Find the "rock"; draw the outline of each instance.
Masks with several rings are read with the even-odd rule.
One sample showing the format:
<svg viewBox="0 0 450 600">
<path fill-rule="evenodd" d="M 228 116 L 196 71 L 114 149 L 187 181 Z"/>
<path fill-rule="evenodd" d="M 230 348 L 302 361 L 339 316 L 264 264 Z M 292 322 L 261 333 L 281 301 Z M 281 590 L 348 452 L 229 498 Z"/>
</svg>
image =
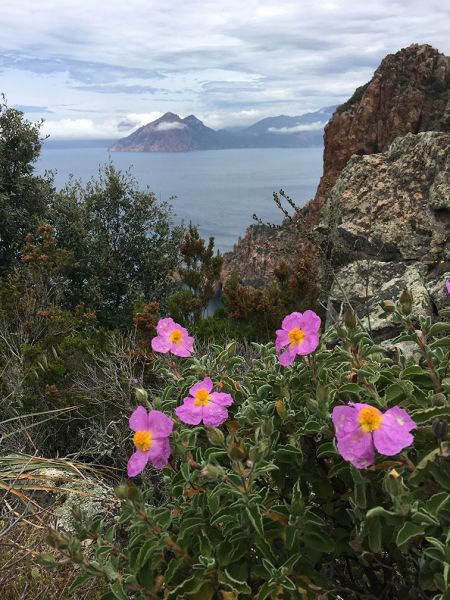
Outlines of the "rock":
<svg viewBox="0 0 450 600">
<path fill-rule="evenodd" d="M 74 477 L 73 473 L 65 472 L 60 469 L 44 468 L 36 471 L 36 475 L 42 478 L 43 485 L 53 488 L 52 495 L 52 512 L 56 518 L 56 527 L 64 533 L 69 534 L 75 533 L 75 520 L 73 514 L 73 508 L 80 508 L 85 517 L 91 518 L 100 513 L 104 517 L 108 515 L 113 519 L 118 513 L 120 506 L 120 502 L 116 496 L 113 489 L 100 480 L 85 476 Z"/>
<path fill-rule="evenodd" d="M 426 285 L 430 298 L 437 310 L 439 310 L 445 307 L 448 307 L 450 303 L 450 295 L 446 288 L 446 282 L 450 280 L 450 269 L 449 271 L 442 273 L 438 278 L 429 280 Z"/>
<path fill-rule="evenodd" d="M 316 204 L 323 205 L 342 170 L 353 155 L 366 155 L 386 151 L 396 137 L 432 130 L 437 131 L 450 131 L 450 57 L 446 56 L 430 46 L 413 44 L 407 48 L 386 56 L 368 83 L 360 87 L 349 100 L 338 108 L 326 127 L 324 137 L 324 171 L 315 198 Z"/>
<path fill-rule="evenodd" d="M 396 300 L 404 289 L 410 290 L 413 297 L 413 304 L 412 317 L 416 320 L 420 315 L 424 316 L 434 314 L 433 304 L 425 285 L 427 266 L 419 263 L 411 265 L 401 262 L 386 262 L 370 260 L 358 260 L 350 263 L 341 269 L 336 275 L 337 280 L 332 286 L 328 301 L 326 327 L 333 325 L 336 319 L 345 309 L 349 300 L 363 326 L 372 333 L 375 339 L 384 339 L 395 336 L 400 330 L 398 325 L 393 323 L 390 316 L 386 317 L 380 303 L 385 300 Z"/>
<path fill-rule="evenodd" d="M 412 292 L 414 302 L 412 315 L 415 320 L 421 315 L 435 317 L 437 312 L 449 299 L 445 297 L 445 277 L 450 268 L 450 133 L 428 132 L 396 139 L 385 153 L 368 156 L 353 157 L 341 173 L 322 211 L 322 220 L 317 230 L 327 245 L 331 241 L 332 251 L 328 256 L 336 273 L 336 280 L 331 285 L 328 303 L 327 327 L 335 320 L 347 298 L 364 324 L 380 339 L 395 336 L 397 328 L 378 305 L 383 300 L 397 299 L 404 288 Z"/>
<path fill-rule="evenodd" d="M 377 260 L 386 260 L 420 261 L 432 264 L 450 257 L 450 134 L 429 132 L 416 135 L 410 134 L 396 140 L 385 153 L 361 157 L 353 157 L 339 177 L 322 212 L 321 230 L 323 234 L 327 229 L 333 240 L 335 264 L 343 264 L 361 257 L 371 257 Z"/>
</svg>

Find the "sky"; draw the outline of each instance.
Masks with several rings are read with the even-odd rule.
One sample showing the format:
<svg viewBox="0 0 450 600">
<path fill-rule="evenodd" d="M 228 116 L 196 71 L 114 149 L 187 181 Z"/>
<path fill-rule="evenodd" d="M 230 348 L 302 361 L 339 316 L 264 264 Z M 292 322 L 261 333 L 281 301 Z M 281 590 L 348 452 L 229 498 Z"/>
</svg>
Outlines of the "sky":
<svg viewBox="0 0 450 600">
<path fill-rule="evenodd" d="M 194 114 L 212 128 L 249 125 L 265 117 L 283 114 L 298 115 L 344 102 L 357 87 L 367 82 L 384 56 L 414 43 L 427 43 L 450 55 L 450 0 L 276 0 L 89 0 L 16 0 L 0 4 L 0 91 L 6 94 L 9 105 L 18 107 L 31 120 L 46 119 L 42 130 L 54 139 L 117 139 L 169 111 L 184 116 Z"/>
</svg>

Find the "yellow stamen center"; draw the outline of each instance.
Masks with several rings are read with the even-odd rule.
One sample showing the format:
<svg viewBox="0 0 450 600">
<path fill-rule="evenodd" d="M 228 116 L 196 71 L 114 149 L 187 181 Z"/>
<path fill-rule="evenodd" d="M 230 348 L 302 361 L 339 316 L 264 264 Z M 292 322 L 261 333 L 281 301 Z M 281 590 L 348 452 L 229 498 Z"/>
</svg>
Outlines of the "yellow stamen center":
<svg viewBox="0 0 450 600">
<path fill-rule="evenodd" d="M 211 399 L 211 395 L 209 393 L 206 389 L 201 389 L 195 392 L 195 398 L 194 405 L 197 406 L 206 406 L 210 403 Z"/>
<path fill-rule="evenodd" d="M 297 345 L 303 342 L 305 338 L 305 333 L 302 329 L 298 328 L 292 328 L 288 333 L 288 337 L 291 344 L 292 345 Z"/>
<path fill-rule="evenodd" d="M 181 330 L 177 329 L 176 329 L 171 332 L 169 336 L 169 340 L 173 343 L 177 344 L 177 345 L 181 343 L 183 339 L 183 334 Z"/>
<path fill-rule="evenodd" d="M 133 437 L 133 443 L 137 449 L 143 452 L 147 452 L 152 446 L 153 441 L 151 433 L 147 431 L 136 431 Z"/>
<path fill-rule="evenodd" d="M 360 411 L 358 421 L 361 428 L 365 433 L 371 432 L 377 430 L 381 426 L 383 419 L 381 412 L 375 407 L 365 407 Z"/>
</svg>

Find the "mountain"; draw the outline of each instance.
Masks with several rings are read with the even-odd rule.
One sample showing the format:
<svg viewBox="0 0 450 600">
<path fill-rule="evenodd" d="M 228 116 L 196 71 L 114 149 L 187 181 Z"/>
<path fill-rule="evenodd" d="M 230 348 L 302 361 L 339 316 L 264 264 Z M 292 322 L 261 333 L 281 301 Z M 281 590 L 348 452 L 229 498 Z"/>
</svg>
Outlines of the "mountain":
<svg viewBox="0 0 450 600">
<path fill-rule="evenodd" d="M 158 119 L 140 128 L 128 136 L 119 140 L 110 146 L 110 151 L 147 152 L 175 152 L 216 149 L 276 147 L 309 147 L 322 145 L 323 129 L 333 112 L 335 107 L 327 107 L 315 112 L 295 117 L 287 116 L 270 117 L 262 120 L 247 128 L 233 128 L 216 131 L 204 125 L 202 121 L 192 115 L 182 119 L 176 114 L 168 112 Z"/>
<path fill-rule="evenodd" d="M 110 147 L 111 151 L 146 152 L 177 152 L 218 148 L 224 147 L 222 142 L 227 136 L 207 127 L 193 115 L 182 119 L 176 114 L 167 112 L 160 118 L 140 128 L 128 136 L 117 141 Z"/>
</svg>

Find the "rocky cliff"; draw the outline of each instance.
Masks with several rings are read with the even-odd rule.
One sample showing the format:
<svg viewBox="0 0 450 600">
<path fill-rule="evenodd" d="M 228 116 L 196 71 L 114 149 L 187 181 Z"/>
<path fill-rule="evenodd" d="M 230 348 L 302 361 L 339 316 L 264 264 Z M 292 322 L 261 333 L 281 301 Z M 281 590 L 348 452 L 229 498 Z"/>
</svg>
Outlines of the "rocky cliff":
<svg viewBox="0 0 450 600">
<path fill-rule="evenodd" d="M 437 308 L 449 301 L 444 282 L 450 278 L 450 133 L 426 132 L 397 138 L 384 153 L 352 157 L 338 178 L 322 211 L 322 219 L 317 229 L 327 245 L 331 239 L 333 251 L 330 258 L 336 273 L 336 279 L 331 288 L 328 307 L 328 325 L 341 313 L 347 297 L 355 308 L 360 318 L 380 337 L 387 337 L 395 327 L 384 315 L 379 302 L 396 298 L 406 286 L 413 292 L 415 315 L 434 315 Z"/>
<path fill-rule="evenodd" d="M 325 129 L 324 170 L 314 201 L 301 211 L 294 222 L 286 222 L 275 232 L 262 229 L 258 231 L 253 228 L 236 244 L 234 251 L 225 255 L 224 270 L 225 277 L 233 270 L 238 272 L 244 282 L 257 281 L 261 284 L 271 281 L 274 265 L 293 254 L 291 249 L 295 248 L 297 253 L 307 252 L 310 248 L 305 242 L 305 229 L 312 229 L 318 222 L 321 209 L 344 167 L 353 155 L 361 156 L 384 152 L 397 137 L 429 130 L 450 131 L 450 59 L 430 46 L 416 44 L 384 58 L 370 82 L 357 90 L 351 98 L 337 109 Z M 398 171 L 398 182 L 421 187 L 419 182 L 409 181 L 405 175 Z M 395 212 L 396 198 L 392 196 L 385 201 L 391 203 Z M 360 180 L 363 189 L 372 183 Z M 273 253 L 272 248 L 274 238 L 277 242 Z M 377 185 L 382 185 L 382 181 L 377 178 Z M 414 173 L 410 172 L 410 177 L 414 178 Z M 421 229 L 419 221 L 416 228 Z"/>
<path fill-rule="evenodd" d="M 365 85 L 357 89 L 353 96 L 345 103 L 339 107 L 325 128 L 324 139 L 324 163 L 323 174 L 314 201 L 322 206 L 338 177 L 352 155 L 365 155 L 385 151 L 396 137 L 430 130 L 441 131 L 450 131 L 450 57 L 445 56 L 429 45 L 419 45 L 415 44 L 394 54 L 387 55 L 375 72 L 371 80 Z"/>
</svg>

